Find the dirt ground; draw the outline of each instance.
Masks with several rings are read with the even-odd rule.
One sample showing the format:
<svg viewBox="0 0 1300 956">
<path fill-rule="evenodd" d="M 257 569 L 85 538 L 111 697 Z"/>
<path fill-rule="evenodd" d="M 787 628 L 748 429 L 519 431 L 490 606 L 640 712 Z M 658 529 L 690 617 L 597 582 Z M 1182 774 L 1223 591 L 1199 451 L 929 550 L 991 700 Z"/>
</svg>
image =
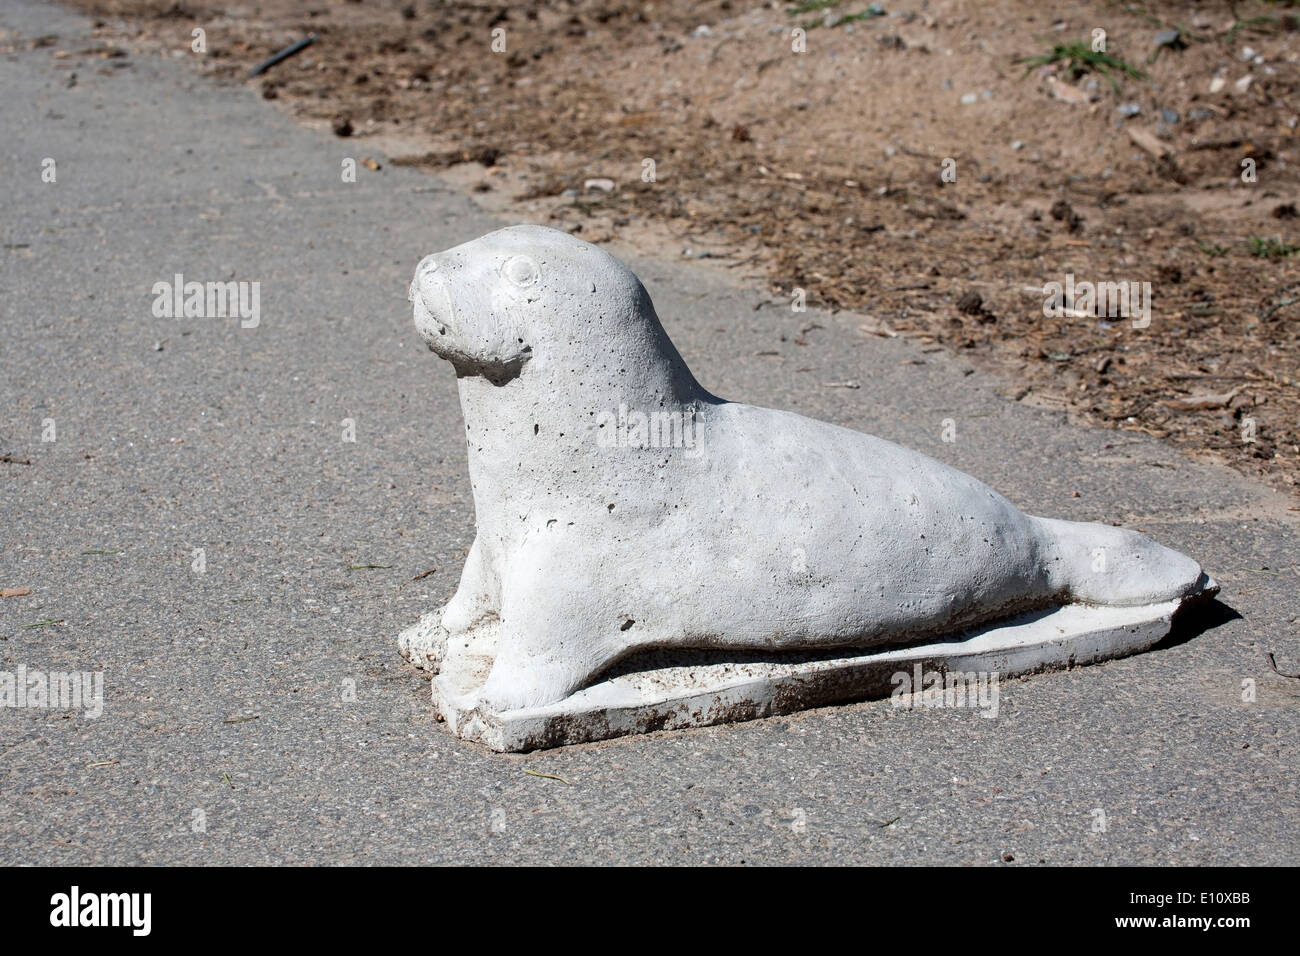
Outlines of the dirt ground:
<svg viewBox="0 0 1300 956">
<path fill-rule="evenodd" d="M 192 59 L 195 69 L 230 83 L 250 83 L 293 115 L 355 140 L 361 175 L 384 175 L 371 153 L 439 170 L 467 186 L 489 208 L 567 228 L 593 240 L 670 244 L 659 252 L 704 259 L 769 287 L 772 309 L 789 309 L 798 288 L 812 305 L 864 311 L 867 334 L 907 334 L 957 349 L 1001 376 L 1012 399 L 1067 409 L 1077 418 L 1163 436 L 1193 454 L 1218 458 L 1300 496 L 1300 217 L 1300 10 L 1286 2 L 1031 3 L 1024 0 L 853 0 L 761 5 L 738 0 L 441 2 L 79 0 L 96 17 L 103 50 L 50 52 L 77 60 L 153 52 Z M 1045 283 L 1066 283 L 1150 283 L 1150 321 L 1094 312 L 1082 298 L 1058 315 L 1044 315 Z M 1102 29 L 1108 62 L 1023 62 L 1075 42 L 1090 54 Z M 313 33 L 317 42 L 252 80 L 248 71 L 271 53 Z M 194 29 L 204 30 L 205 52 L 192 51 Z"/>
</svg>

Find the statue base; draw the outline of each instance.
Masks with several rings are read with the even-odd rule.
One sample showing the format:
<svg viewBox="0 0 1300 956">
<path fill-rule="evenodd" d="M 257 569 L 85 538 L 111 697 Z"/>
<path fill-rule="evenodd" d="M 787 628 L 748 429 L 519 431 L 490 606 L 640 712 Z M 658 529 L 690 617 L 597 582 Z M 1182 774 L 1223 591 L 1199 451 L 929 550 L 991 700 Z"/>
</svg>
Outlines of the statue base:
<svg viewBox="0 0 1300 956">
<path fill-rule="evenodd" d="M 493 657 L 495 638 L 493 624 L 479 625 L 473 645 L 447 655 L 438 614 L 429 615 L 399 638 L 403 653 L 418 666 L 430 667 L 428 651 L 437 645 L 438 671 L 431 684 L 434 709 L 453 734 L 500 752 L 520 752 L 609 739 L 627 735 L 692 728 L 792 713 L 810 708 L 890 697 L 904 689 L 920 693 L 942 679 L 930 675 L 997 675 L 998 679 L 1095 663 L 1146 651 L 1170 633 L 1176 615 L 1191 605 L 1209 601 L 1219 590 L 1212 580 L 1202 591 L 1183 600 L 1133 607 L 1111 607 L 1074 604 L 1026 614 L 946 640 L 883 650 L 746 654 L 709 651 L 657 651 L 636 655 L 593 684 L 561 701 L 540 707 L 501 712 L 485 711 L 475 693 L 486 681 Z M 912 686 L 924 674 L 924 685 Z"/>
</svg>

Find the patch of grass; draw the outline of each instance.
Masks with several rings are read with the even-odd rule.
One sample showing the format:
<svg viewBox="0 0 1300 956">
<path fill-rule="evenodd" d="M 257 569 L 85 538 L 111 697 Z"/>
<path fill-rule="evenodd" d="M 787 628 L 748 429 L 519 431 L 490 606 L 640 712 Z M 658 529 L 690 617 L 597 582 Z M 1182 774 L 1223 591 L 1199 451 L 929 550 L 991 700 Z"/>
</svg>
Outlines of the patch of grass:
<svg viewBox="0 0 1300 956">
<path fill-rule="evenodd" d="M 1034 57 L 1019 58 L 1016 62 L 1026 64 L 1026 75 L 1036 68 L 1056 63 L 1064 63 L 1067 76 L 1073 80 L 1093 71 L 1100 73 L 1109 81 L 1116 92 L 1120 90 L 1116 75 L 1124 75 L 1134 79 L 1143 80 L 1147 78 L 1145 73 L 1117 56 L 1092 50 L 1090 44 L 1082 42 L 1055 45 L 1050 52 Z"/>
<path fill-rule="evenodd" d="M 863 21 L 885 16 L 886 14 L 883 8 L 877 4 L 873 4 L 865 10 L 854 14 L 847 15 L 836 25 L 841 25 L 857 21 Z"/>
<path fill-rule="evenodd" d="M 886 12 L 879 3 L 872 3 L 869 7 L 859 12 L 843 15 L 832 25 L 837 27 L 856 22 L 869 20 L 886 16 Z M 807 10 L 798 10 L 790 15 L 802 12 L 828 11 L 838 5 L 842 0 L 814 0 L 806 5 Z M 805 30 L 809 30 L 825 26 L 825 18 L 807 21 L 802 25 Z"/>
<path fill-rule="evenodd" d="M 1201 251 L 1207 255 L 1216 258 L 1224 256 L 1228 253 L 1229 249 L 1225 246 L 1221 246 L 1213 243 L 1209 243 L 1197 238 L 1196 242 Z"/>
<path fill-rule="evenodd" d="M 1252 254 L 1258 257 L 1267 258 L 1286 258 L 1300 251 L 1300 243 L 1284 243 L 1281 239 L 1252 236 L 1247 239 Z"/>
<path fill-rule="evenodd" d="M 803 14 L 828 10 L 837 6 L 845 0 L 808 0 L 797 5 L 788 11 L 789 16 L 795 16 Z"/>
<path fill-rule="evenodd" d="M 1180 23 L 1166 22 L 1147 11 L 1144 4 L 1125 3 L 1122 8 L 1126 12 L 1142 19 L 1151 25 L 1161 29 L 1178 29 L 1181 36 L 1199 42 L 1211 42 L 1212 37 L 1193 32 Z"/>
<path fill-rule="evenodd" d="M 1236 20 L 1225 36 L 1226 40 L 1231 43 L 1235 41 L 1239 33 L 1271 34 L 1280 26 L 1279 18 L 1268 16 L 1261 16 Z"/>
</svg>

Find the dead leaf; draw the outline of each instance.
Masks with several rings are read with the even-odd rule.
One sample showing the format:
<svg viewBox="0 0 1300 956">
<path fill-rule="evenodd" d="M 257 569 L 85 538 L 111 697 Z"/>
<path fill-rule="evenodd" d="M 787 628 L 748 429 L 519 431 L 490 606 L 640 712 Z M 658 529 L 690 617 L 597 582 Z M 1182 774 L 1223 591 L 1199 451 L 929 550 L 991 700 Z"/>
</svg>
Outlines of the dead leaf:
<svg viewBox="0 0 1300 956">
<path fill-rule="evenodd" d="M 1216 394 L 1202 394 L 1161 401 L 1161 404 L 1175 411 L 1187 411 L 1213 409 L 1226 407 L 1237 395 L 1243 388 L 1239 386 L 1227 392 Z"/>
<path fill-rule="evenodd" d="M 31 589 L 28 587 L 16 587 L 0 589 L 0 598 L 10 598 L 26 596 L 31 594 Z"/>
<path fill-rule="evenodd" d="M 1061 81 L 1054 77 L 1048 77 L 1048 86 L 1053 96 L 1060 101 L 1076 105 L 1088 103 L 1093 99 L 1093 95 L 1086 91 L 1067 83 Z"/>
<path fill-rule="evenodd" d="M 1138 127 L 1131 126 L 1126 129 L 1132 142 L 1157 159 L 1162 159 L 1173 154 L 1172 147 L 1162 141 L 1152 132 Z"/>
</svg>

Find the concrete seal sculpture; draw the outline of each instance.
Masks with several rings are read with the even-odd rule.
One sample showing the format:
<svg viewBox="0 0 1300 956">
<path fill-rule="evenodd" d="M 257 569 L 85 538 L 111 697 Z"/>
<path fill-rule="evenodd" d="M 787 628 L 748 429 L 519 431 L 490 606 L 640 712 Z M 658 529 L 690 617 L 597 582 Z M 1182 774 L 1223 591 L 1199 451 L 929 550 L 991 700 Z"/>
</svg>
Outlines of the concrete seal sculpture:
<svg viewBox="0 0 1300 956">
<path fill-rule="evenodd" d="M 919 666 L 1014 673 L 1099 660 L 1146 649 L 1163 637 L 1180 605 L 1218 590 L 1195 561 L 1130 530 L 1028 516 L 976 479 L 890 442 L 794 414 L 719 400 L 700 386 L 668 338 L 638 277 L 607 253 L 562 231 L 517 225 L 421 260 L 410 289 L 416 328 L 430 349 L 455 367 L 464 418 L 477 529 L 456 594 L 398 639 L 407 660 L 434 672 L 434 704 L 454 732 L 501 750 L 531 749 L 651 730 L 734 720 L 889 693 L 890 675 Z"/>
</svg>

